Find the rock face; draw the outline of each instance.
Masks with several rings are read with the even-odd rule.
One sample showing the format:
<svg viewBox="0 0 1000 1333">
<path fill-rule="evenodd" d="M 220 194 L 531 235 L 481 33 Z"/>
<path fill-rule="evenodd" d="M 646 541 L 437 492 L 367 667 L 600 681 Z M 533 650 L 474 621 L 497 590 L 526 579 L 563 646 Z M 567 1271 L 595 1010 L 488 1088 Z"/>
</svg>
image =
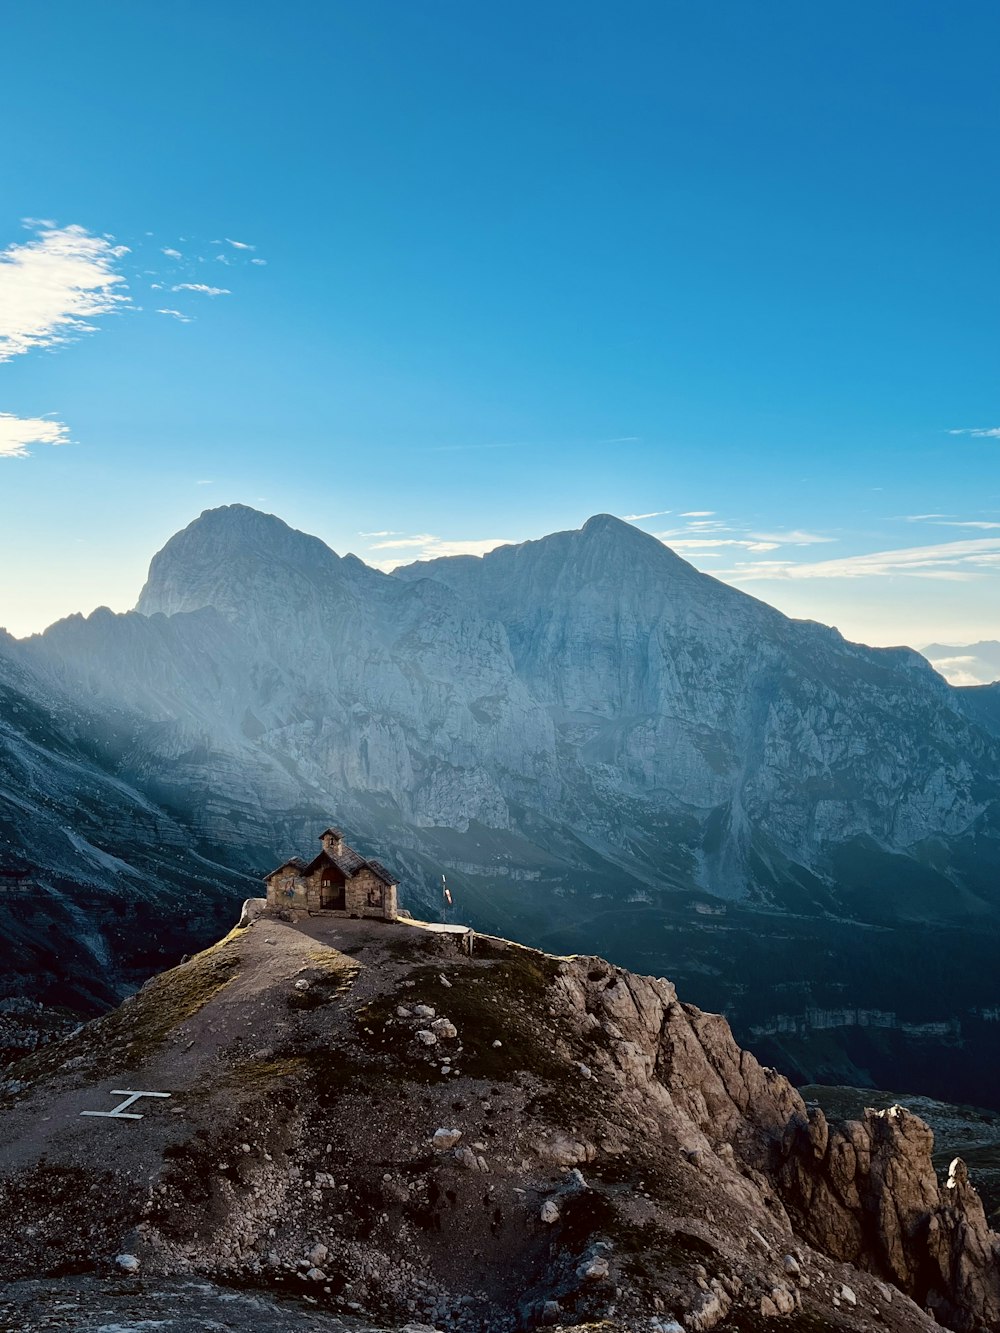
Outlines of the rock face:
<svg viewBox="0 0 1000 1333">
<path fill-rule="evenodd" d="M 609 1331 L 760 1329 L 771 1318 L 805 1329 L 988 1332 L 1000 1323 L 999 1246 L 960 1160 L 940 1185 L 931 1166 L 929 1130 L 901 1107 L 835 1126 L 808 1110 L 791 1085 L 738 1047 L 725 1021 L 681 1002 L 667 980 L 634 975 L 594 957 L 557 958 L 480 936 L 470 957 L 445 937 L 408 925 L 323 918 L 293 925 L 263 916 L 200 956 L 158 978 L 119 1010 L 22 1062 L 0 1115 L 0 1239 L 9 1280 L 62 1272 L 112 1274 L 119 1255 L 132 1256 L 146 1283 L 195 1276 L 312 1295 L 325 1310 L 481 1333 L 606 1320 Z M 411 1041 L 415 1002 L 433 1007 L 456 1028 L 450 1070 Z M 120 1124 L 80 1114 L 111 1107 L 110 1088 L 169 1090 L 170 1098 L 145 1103 L 143 1121 Z M 304 972 L 308 999 L 287 1000 Z"/>
<path fill-rule="evenodd" d="M 958 1035 L 983 1069 L 1000 1067 L 1000 1024 L 982 1016 L 996 1001 L 986 981 L 1000 935 L 1000 741 L 979 695 L 950 688 L 916 652 L 866 649 L 813 622 L 798 622 L 697 571 L 654 539 L 611 517 L 483 557 L 424 562 L 387 576 L 256 510 L 233 506 L 203 514 L 155 556 L 135 613 L 69 618 L 29 641 L 0 645 L 0 653 L 35 682 L 33 695 L 95 718 L 93 763 L 147 805 L 178 847 L 242 874 L 263 872 L 334 817 L 402 874 L 411 910 L 435 912 L 444 870 L 464 916 L 482 927 L 584 951 L 598 948 L 641 969 L 672 970 L 700 1002 L 725 1009 L 770 1058 L 813 1080 L 854 1082 L 854 1063 L 888 1084 L 906 1084 L 915 1058 L 944 1071 L 936 1095 L 982 1101 L 946 1053 Z M 936 989 L 941 1006 L 929 1013 L 924 978 L 935 969 L 941 931 L 961 933 L 968 966 Z M 10 793 L 10 854 L 54 872 L 47 847 Z M 133 820 L 99 831 L 84 834 L 96 849 L 132 866 Z M 817 1012 L 843 1012 L 843 1068 L 821 1066 L 837 1041 L 813 1039 Z M 899 1039 L 866 1044 L 862 1014 L 890 1011 Z M 80 892 L 73 900 L 98 936 L 105 926 Z M 195 903 L 218 901 L 203 877 L 193 879 Z M 48 781 L 36 748 L 37 785 Z"/>
</svg>

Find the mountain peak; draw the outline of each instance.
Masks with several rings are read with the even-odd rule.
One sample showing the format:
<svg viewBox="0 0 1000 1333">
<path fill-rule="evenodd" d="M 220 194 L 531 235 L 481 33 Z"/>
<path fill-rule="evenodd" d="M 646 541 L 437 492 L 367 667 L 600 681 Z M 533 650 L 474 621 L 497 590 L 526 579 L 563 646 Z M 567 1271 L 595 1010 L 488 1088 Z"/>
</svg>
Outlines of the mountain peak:
<svg viewBox="0 0 1000 1333">
<path fill-rule="evenodd" d="M 623 545 L 641 546 L 653 549 L 669 550 L 659 538 L 645 531 L 629 521 L 607 513 L 599 513 L 586 520 L 578 531 L 580 536 L 589 540 L 597 539 Z"/>
<path fill-rule="evenodd" d="M 206 510 L 168 541 L 153 558 L 136 609 L 147 616 L 161 611 L 167 614 L 215 606 L 227 613 L 239 613 L 243 598 L 258 584 L 273 583 L 280 569 L 310 578 L 328 576 L 340 565 L 340 557 L 318 538 L 294 529 L 278 517 L 239 503 Z"/>
<path fill-rule="evenodd" d="M 585 533 L 591 534 L 603 532 L 614 532 L 635 531 L 631 524 L 624 520 L 609 513 L 599 513 L 592 516 L 585 521 L 580 530 Z"/>
</svg>

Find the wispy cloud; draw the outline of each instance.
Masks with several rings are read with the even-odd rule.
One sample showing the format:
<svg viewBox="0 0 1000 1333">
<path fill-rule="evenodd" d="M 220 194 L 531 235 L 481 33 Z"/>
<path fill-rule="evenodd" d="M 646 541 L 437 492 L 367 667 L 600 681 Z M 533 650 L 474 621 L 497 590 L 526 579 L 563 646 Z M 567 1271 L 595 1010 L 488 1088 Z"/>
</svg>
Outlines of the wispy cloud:
<svg viewBox="0 0 1000 1333">
<path fill-rule="evenodd" d="M 801 529 L 773 531 L 749 531 L 742 525 L 731 524 L 716 516 L 716 511 L 687 511 L 678 516 L 689 520 L 685 525 L 653 534 L 678 552 L 690 551 L 705 555 L 714 549 L 739 548 L 758 553 L 770 551 L 783 546 L 806 546 L 834 541 L 831 537 Z"/>
<path fill-rule="evenodd" d="M 734 581 L 746 581 L 800 579 L 852 579 L 897 576 L 954 581 L 968 581 L 1000 567 L 1000 538 L 983 538 L 863 554 L 817 562 L 759 561 L 740 565 L 722 575 Z"/>
<path fill-rule="evenodd" d="M 222 294 L 231 294 L 231 290 L 218 287 L 210 286 L 206 284 L 185 282 L 177 284 L 171 287 L 171 292 L 189 291 L 215 297 Z"/>
<path fill-rule="evenodd" d="M 160 314 L 172 317 L 182 323 L 192 322 L 194 317 L 187 315 L 180 311 L 170 308 L 160 308 L 155 312 Z"/>
<path fill-rule="evenodd" d="M 419 534 L 414 536 L 402 537 L 397 540 L 384 540 L 373 544 L 371 549 L 376 550 L 418 548 L 434 542 L 438 539 L 430 534 Z"/>
<path fill-rule="evenodd" d="M 246 251 L 253 251 L 257 248 L 255 245 L 247 243 L 227 237 L 225 239 L 228 244 L 237 250 Z"/>
<path fill-rule="evenodd" d="M 995 677 L 995 673 L 979 658 L 969 655 L 956 655 L 950 656 L 929 658 L 935 669 L 953 685 L 962 686 L 989 684 Z"/>
<path fill-rule="evenodd" d="M 986 428 L 960 428 L 948 430 L 948 434 L 953 436 L 968 435 L 973 437 L 986 438 L 1000 438 L 1000 427 L 990 427 Z"/>
<path fill-rule="evenodd" d="M 1000 522 L 988 520 L 961 520 L 956 515 L 940 513 L 930 513 L 926 514 L 903 516 L 904 521 L 913 523 L 918 522 L 924 522 L 934 526 L 987 530 L 1000 529 Z"/>
<path fill-rule="evenodd" d="M 804 546 L 833 542 L 835 538 L 800 530 L 793 530 L 784 532 L 762 533 L 755 533 L 749 534 L 755 539 L 780 545 Z"/>
<path fill-rule="evenodd" d="M 669 533 L 657 533 L 656 536 L 670 546 L 673 550 L 681 552 L 687 551 L 700 552 L 721 548 L 741 548 L 749 551 L 762 552 L 778 549 L 778 542 L 754 539 L 722 538 L 713 536 L 697 537 L 675 536 Z"/>
<path fill-rule="evenodd" d="M 39 348 L 54 348 L 96 328 L 92 320 L 112 313 L 131 302 L 117 264 L 129 250 L 104 236 L 96 236 L 79 226 L 57 227 L 48 222 L 34 225 L 38 233 L 35 239 L 22 244 L 13 244 L 0 254 L 0 363 Z"/>
<path fill-rule="evenodd" d="M 373 552 L 388 551 L 399 551 L 401 555 L 375 561 L 376 566 L 387 572 L 401 564 L 414 560 L 426 560 L 449 556 L 462 555 L 481 556 L 500 546 L 510 544 L 510 538 L 458 540 L 446 540 L 431 534 L 417 534 L 412 536 L 383 540 L 373 543 L 370 548 Z"/>
<path fill-rule="evenodd" d="M 183 258 L 183 256 L 181 252 L 171 247 L 164 247 L 161 251 L 162 254 L 167 257 L 172 259 L 179 260 Z"/>
<path fill-rule="evenodd" d="M 357 534 L 366 538 L 385 538 L 404 535 L 396 530 L 379 530 L 381 531 L 363 532 Z"/>
<path fill-rule="evenodd" d="M 20 418 L 12 414 L 0 412 L 0 458 L 19 458 L 28 456 L 30 446 L 40 444 L 57 445 L 69 443 L 69 434 L 67 425 L 51 418 Z"/>
<path fill-rule="evenodd" d="M 672 511 L 666 510 L 664 511 L 653 511 L 648 513 L 638 514 L 633 514 L 622 516 L 625 522 L 637 522 L 662 516 L 669 515 Z"/>
<path fill-rule="evenodd" d="M 255 257 L 250 260 L 252 265 L 259 266 L 266 266 L 268 261 L 262 258 Z"/>
</svg>

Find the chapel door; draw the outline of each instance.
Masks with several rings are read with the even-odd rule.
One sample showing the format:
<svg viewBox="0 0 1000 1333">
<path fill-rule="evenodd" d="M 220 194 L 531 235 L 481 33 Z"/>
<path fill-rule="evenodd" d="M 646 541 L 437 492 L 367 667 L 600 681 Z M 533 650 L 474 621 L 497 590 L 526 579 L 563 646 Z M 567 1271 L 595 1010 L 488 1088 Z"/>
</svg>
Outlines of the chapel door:
<svg viewBox="0 0 1000 1333">
<path fill-rule="evenodd" d="M 330 910 L 346 910 L 345 883 L 331 875 L 327 875 L 322 878 L 320 888 L 320 903 L 321 909 Z"/>
</svg>

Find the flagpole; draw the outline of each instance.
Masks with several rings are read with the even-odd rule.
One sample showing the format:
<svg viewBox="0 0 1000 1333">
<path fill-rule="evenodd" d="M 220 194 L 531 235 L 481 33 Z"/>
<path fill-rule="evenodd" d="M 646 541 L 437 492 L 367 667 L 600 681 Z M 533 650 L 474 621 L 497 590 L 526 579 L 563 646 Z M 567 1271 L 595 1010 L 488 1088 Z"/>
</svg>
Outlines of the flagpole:
<svg viewBox="0 0 1000 1333">
<path fill-rule="evenodd" d="M 442 885 L 442 896 L 443 902 L 442 911 L 445 924 L 450 924 L 450 910 L 453 904 L 453 899 L 450 890 L 448 889 L 445 875 L 442 873 L 441 879 Z"/>
</svg>

